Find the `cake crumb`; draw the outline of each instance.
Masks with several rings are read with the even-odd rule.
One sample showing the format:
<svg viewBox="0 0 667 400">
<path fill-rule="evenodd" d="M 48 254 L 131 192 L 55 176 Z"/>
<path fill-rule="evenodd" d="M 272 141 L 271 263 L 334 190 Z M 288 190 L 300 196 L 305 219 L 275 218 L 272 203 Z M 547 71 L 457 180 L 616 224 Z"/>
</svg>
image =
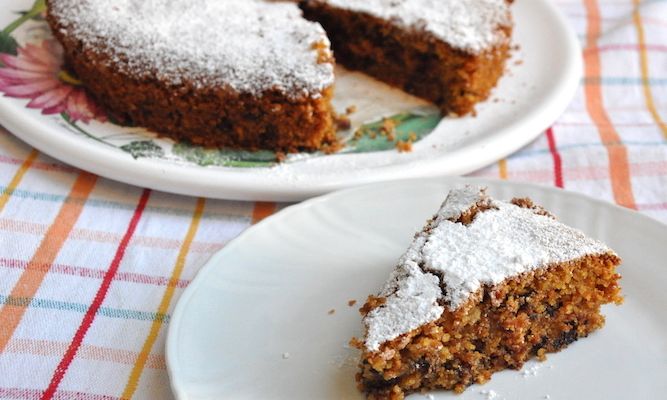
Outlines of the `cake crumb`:
<svg viewBox="0 0 667 400">
<path fill-rule="evenodd" d="M 290 353 L 286 352 L 285 351 L 282 355 L 282 358 L 285 359 L 289 359 L 290 357 Z"/>
<path fill-rule="evenodd" d="M 537 359 L 540 361 L 545 361 L 546 359 L 546 349 L 542 348 L 540 348 L 537 352 Z M 541 214 L 544 215 L 549 216 L 549 214 L 547 213 L 545 214 Z"/>
<path fill-rule="evenodd" d="M 396 125 L 396 121 L 390 118 L 386 118 L 382 120 L 382 125 L 380 129 L 384 136 L 386 134 L 392 133 L 395 131 Z"/>
<path fill-rule="evenodd" d="M 334 121 L 336 125 L 337 131 L 344 131 L 350 129 L 352 125 L 350 118 L 346 115 L 336 114 L 334 116 Z"/>
<path fill-rule="evenodd" d="M 400 140 L 396 142 L 396 148 L 399 152 L 400 153 L 407 152 L 411 152 L 412 150 L 412 143 L 413 142 Z"/>
<path fill-rule="evenodd" d="M 358 302 L 354 299 L 352 299 L 348 301 L 348 306 L 351 307 L 352 307 Z"/>
<path fill-rule="evenodd" d="M 332 309 L 328 311 L 329 316 L 330 315 L 333 315 L 334 314 L 336 310 L 334 309 Z"/>
<path fill-rule="evenodd" d="M 346 108 L 346 115 L 350 115 L 355 113 L 357 110 L 357 106 L 355 105 L 351 105 Z"/>
</svg>

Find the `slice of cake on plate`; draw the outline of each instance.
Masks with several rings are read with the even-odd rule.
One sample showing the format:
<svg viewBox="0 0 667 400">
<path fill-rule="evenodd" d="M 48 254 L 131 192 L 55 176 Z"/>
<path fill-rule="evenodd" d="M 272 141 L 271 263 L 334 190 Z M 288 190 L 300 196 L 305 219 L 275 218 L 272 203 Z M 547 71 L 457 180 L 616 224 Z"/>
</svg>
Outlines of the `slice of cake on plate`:
<svg viewBox="0 0 667 400">
<path fill-rule="evenodd" d="M 331 41 L 337 61 L 349 68 L 367 73 L 378 79 L 433 102 L 446 114 L 467 114 L 474 111 L 474 105 L 487 97 L 504 71 L 505 61 L 509 56 L 513 23 L 510 8 L 511 0 L 306 0 L 299 2 L 306 17 L 321 23 Z"/>
<path fill-rule="evenodd" d="M 514 199 L 508 202 L 491 199 L 481 188 L 466 186 L 453 189 L 437 213 L 416 236 L 379 294 L 370 297 L 362 309 L 365 338 L 352 341 L 362 350 L 361 369 L 357 376 L 359 387 L 372 399 L 401 399 L 408 393 L 436 388 L 450 389 L 461 393 L 469 384 L 486 382 L 493 372 L 508 368 L 518 369 L 530 358 L 544 359 L 545 353 L 557 351 L 603 326 L 604 318 L 600 313 L 601 305 L 612 302 L 621 304 L 619 276 L 615 271 L 621 260 L 610 248 L 577 230 L 560 223 L 548 212 L 528 199 Z"/>
</svg>

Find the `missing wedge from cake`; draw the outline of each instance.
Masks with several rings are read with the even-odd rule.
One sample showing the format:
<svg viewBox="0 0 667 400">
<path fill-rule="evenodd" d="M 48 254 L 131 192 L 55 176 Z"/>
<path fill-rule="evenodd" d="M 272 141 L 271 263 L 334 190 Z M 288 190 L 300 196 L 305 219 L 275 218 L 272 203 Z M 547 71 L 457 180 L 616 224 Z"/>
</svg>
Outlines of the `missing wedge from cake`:
<svg viewBox="0 0 667 400">
<path fill-rule="evenodd" d="M 556 351 L 602 327 L 605 321 L 600 312 L 601 305 L 608 303 L 621 304 L 619 277 L 615 270 L 622 260 L 603 243 L 588 237 L 580 231 L 558 222 L 553 215 L 527 198 L 499 201 L 488 196 L 482 187 L 462 186 L 452 189 L 438 212 L 416 236 L 378 296 L 371 296 L 361 310 L 365 331 L 364 339 L 353 339 L 352 343 L 362 351 L 360 369 L 356 378 L 360 389 L 371 399 L 401 399 L 409 393 L 439 388 L 461 392 L 471 384 L 487 382 L 493 373 L 505 369 L 519 369 L 530 358 L 544 359 L 547 353 Z"/>
</svg>

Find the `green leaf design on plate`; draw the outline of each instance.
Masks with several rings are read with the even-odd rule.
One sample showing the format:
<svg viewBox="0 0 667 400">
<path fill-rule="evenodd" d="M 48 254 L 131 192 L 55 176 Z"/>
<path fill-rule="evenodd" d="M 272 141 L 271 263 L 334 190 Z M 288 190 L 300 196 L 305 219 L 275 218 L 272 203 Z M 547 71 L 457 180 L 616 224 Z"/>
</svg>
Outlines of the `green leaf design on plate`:
<svg viewBox="0 0 667 400">
<path fill-rule="evenodd" d="M 0 32 L 0 53 L 4 53 L 13 55 L 17 55 L 18 45 L 17 41 L 11 36 L 11 33 L 27 21 L 34 18 L 40 18 L 41 13 L 46 10 L 46 0 L 36 0 L 29 11 L 24 12 L 20 12 L 20 17 L 9 24 Z"/>
<path fill-rule="evenodd" d="M 275 153 L 270 151 L 248 151 L 221 149 L 207 148 L 186 143 L 178 143 L 173 146 L 172 151 L 174 154 L 201 166 L 220 166 L 231 167 L 252 168 L 269 167 L 275 165 L 277 161 L 277 157 Z"/>
<path fill-rule="evenodd" d="M 414 111 L 398 114 L 375 122 L 365 124 L 358 128 L 353 138 L 349 141 L 348 145 L 349 149 L 344 152 L 359 153 L 382 151 L 395 149 L 398 141 L 408 142 L 409 141 L 414 143 L 422 139 L 433 131 L 443 117 L 436 111 L 421 112 L 416 110 Z"/>
<path fill-rule="evenodd" d="M 120 149 L 130 154 L 134 159 L 143 158 L 160 158 L 164 157 L 164 150 L 159 146 L 149 139 L 145 141 L 134 141 L 130 143 L 120 146 Z"/>
<path fill-rule="evenodd" d="M 18 44 L 14 38 L 10 34 L 0 30 L 0 53 L 4 53 L 13 55 L 17 55 Z M 0 62 L 0 67 L 2 64 Z"/>
</svg>

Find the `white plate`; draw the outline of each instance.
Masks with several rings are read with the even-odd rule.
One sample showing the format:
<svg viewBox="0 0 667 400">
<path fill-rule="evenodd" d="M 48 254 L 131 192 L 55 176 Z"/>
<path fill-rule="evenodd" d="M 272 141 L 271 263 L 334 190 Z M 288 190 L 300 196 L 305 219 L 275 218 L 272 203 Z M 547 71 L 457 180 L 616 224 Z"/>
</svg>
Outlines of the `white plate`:
<svg viewBox="0 0 667 400">
<path fill-rule="evenodd" d="M 203 167 L 202 164 L 239 165 L 234 159 L 262 159 L 266 154 L 248 156 L 237 152 L 202 152 L 190 147 L 174 147 L 171 141 L 159 138 L 138 128 L 125 128 L 109 123 L 70 123 L 59 115 L 44 116 L 37 110 L 26 108 L 27 100 L 0 97 L 0 122 L 20 138 L 42 151 L 67 163 L 109 178 L 132 184 L 176 193 L 228 199 L 292 201 L 359 184 L 396 179 L 464 174 L 485 166 L 517 150 L 535 138 L 562 113 L 574 94 L 581 76 L 581 51 L 576 37 L 550 0 L 519 0 L 512 6 L 516 24 L 514 40 L 521 48 L 508 63 L 508 73 L 501 80 L 490 101 L 478 105 L 478 117 L 444 118 L 431 133 L 429 128 L 411 153 L 399 153 L 395 150 L 353 153 L 355 146 L 349 146 L 346 153 L 331 155 L 295 155 L 279 166 L 252 168 L 212 166 Z M 360 111 L 352 116 L 355 126 L 386 116 L 406 113 L 423 117 L 423 102 L 356 73 L 339 70 L 335 103 L 339 110 L 354 103 Z M 50 34 L 44 22 L 26 21 L 11 33 L 20 45 L 42 42 Z M 6 0 L 0 10 L 0 29 L 20 17 L 17 11 L 30 9 L 32 0 Z M 426 107 L 427 117 L 433 110 Z M 267 165 L 263 161 L 252 165 Z"/>
<path fill-rule="evenodd" d="M 667 227 L 644 216 L 573 193 L 536 186 L 495 181 L 450 178 L 434 180 L 403 181 L 346 190 L 290 207 L 250 229 L 212 258 L 182 295 L 170 322 L 166 352 L 173 391 L 179 400 L 233 399 L 362 399 L 355 387 L 357 352 L 345 346 L 351 337 L 362 335 L 360 315 L 356 311 L 369 294 L 376 294 L 415 233 L 440 204 L 449 187 L 462 181 L 489 186 L 491 195 L 502 199 L 528 195 L 566 222 L 609 244 L 623 258 L 621 287 L 626 302 L 621 306 L 603 306 L 607 326 L 541 363 L 531 362 L 525 372 L 505 371 L 495 374 L 488 384 L 471 386 L 461 397 L 448 392 L 433 392 L 436 399 L 483 399 L 483 390 L 494 390 L 500 399 L 541 399 L 548 394 L 553 399 L 659 399 L 667 393 L 667 292 L 666 247 Z M 357 299 L 357 306 L 348 307 L 349 299 Z"/>
</svg>

